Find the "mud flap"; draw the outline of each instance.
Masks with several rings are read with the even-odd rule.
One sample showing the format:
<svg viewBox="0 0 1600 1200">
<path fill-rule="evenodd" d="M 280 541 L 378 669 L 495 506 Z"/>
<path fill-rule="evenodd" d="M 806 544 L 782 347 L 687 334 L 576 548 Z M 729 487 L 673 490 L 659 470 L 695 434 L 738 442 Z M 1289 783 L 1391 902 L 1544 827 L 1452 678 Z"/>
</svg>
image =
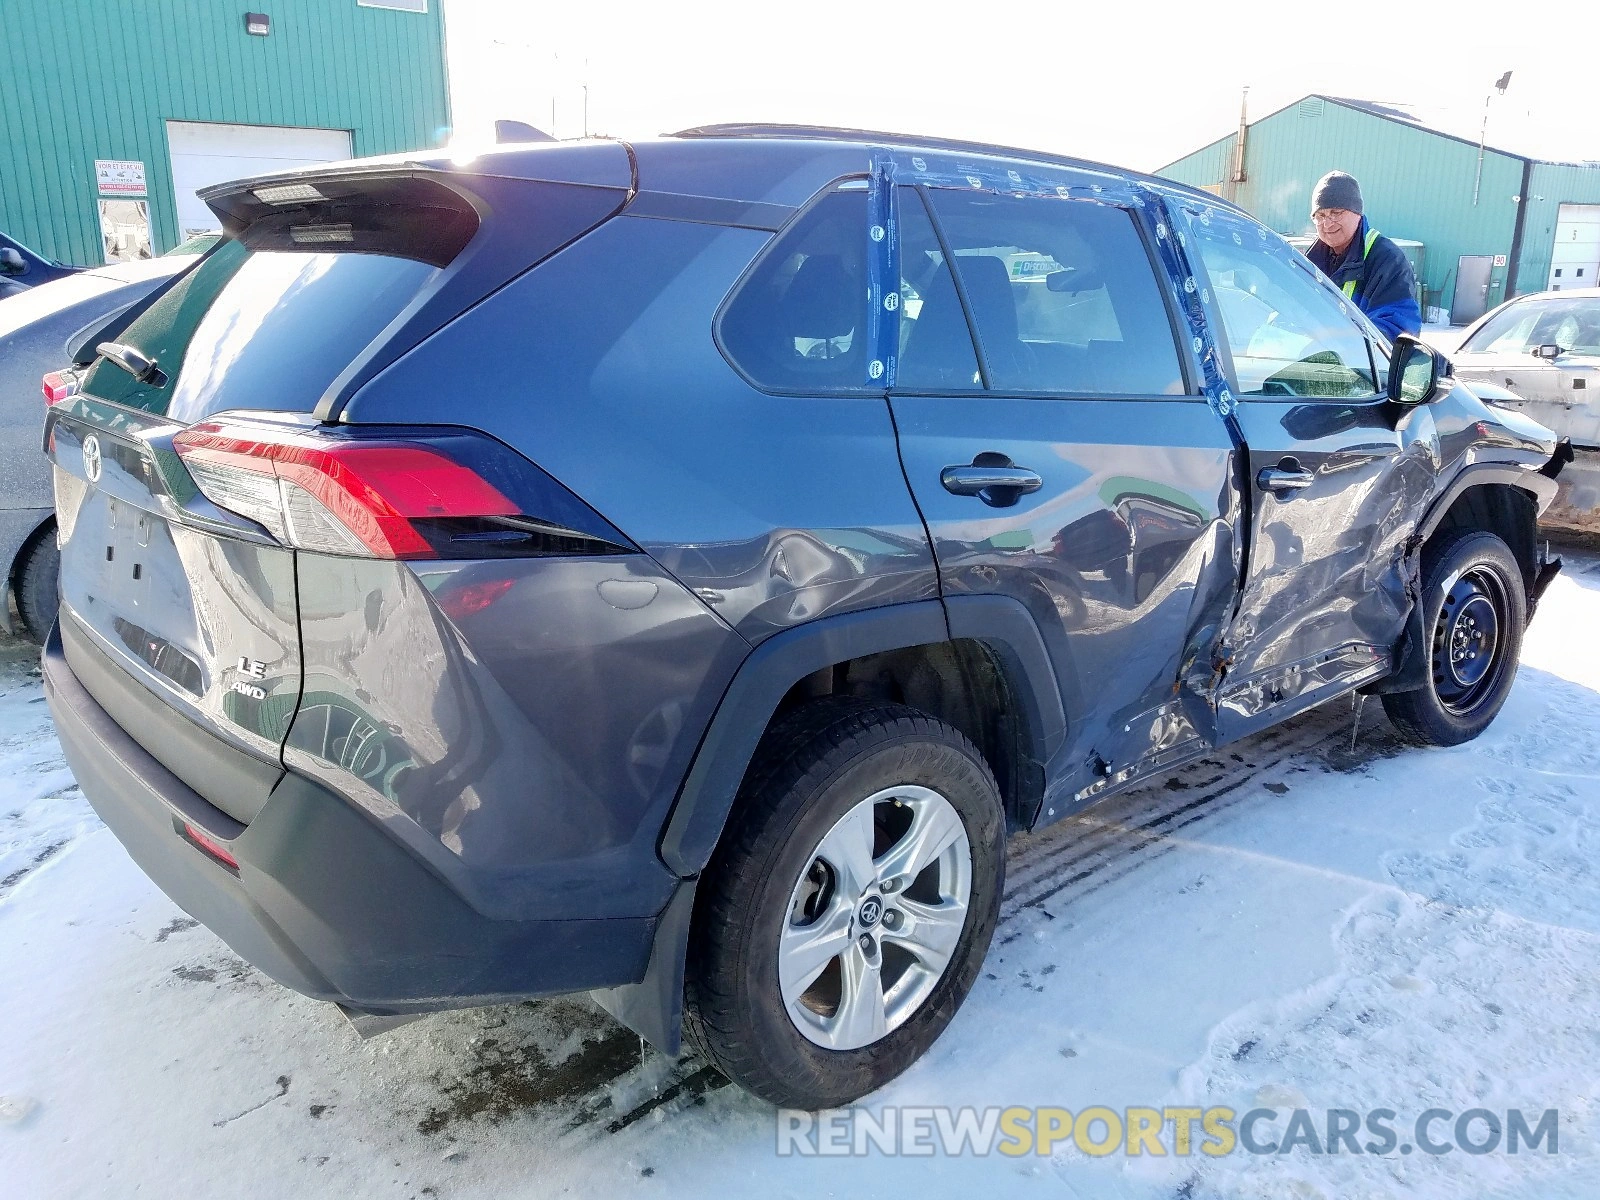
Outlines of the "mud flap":
<svg viewBox="0 0 1600 1200">
<path fill-rule="evenodd" d="M 1549 542 L 1540 544 L 1536 574 L 1528 594 L 1528 620 L 1531 622 L 1540 598 L 1562 568 L 1563 564 L 1561 558 L 1549 558 Z"/>
<path fill-rule="evenodd" d="M 593 1001 L 664 1054 L 677 1058 L 682 1048 L 682 1007 L 687 945 L 696 888 L 695 880 L 681 881 L 658 920 L 652 951 L 644 978 L 638 983 L 589 992 Z"/>
</svg>

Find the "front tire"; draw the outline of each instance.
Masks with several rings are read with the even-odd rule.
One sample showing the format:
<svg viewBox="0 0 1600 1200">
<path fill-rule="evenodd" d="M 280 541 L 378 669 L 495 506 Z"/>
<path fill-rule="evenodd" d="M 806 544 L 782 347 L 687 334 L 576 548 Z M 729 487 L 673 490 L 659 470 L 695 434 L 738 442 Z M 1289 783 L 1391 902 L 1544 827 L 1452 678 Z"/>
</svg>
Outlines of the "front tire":
<svg viewBox="0 0 1600 1200">
<path fill-rule="evenodd" d="M 892 1080 L 918 1059 L 947 1026 L 972 986 L 995 928 L 1003 884 L 1005 822 L 994 778 L 980 754 L 960 732 L 929 715 L 901 705 L 826 698 L 777 721 L 762 741 L 721 843 L 700 884 L 686 979 L 686 1029 L 705 1056 L 735 1083 L 779 1106 L 814 1110 L 846 1104 Z"/>
<path fill-rule="evenodd" d="M 1428 681 L 1416 690 L 1382 695 L 1386 713 L 1402 736 L 1415 745 L 1452 746 L 1476 738 L 1493 720 L 1505 702 L 1515 677 L 1527 615 L 1527 601 L 1522 572 L 1504 540 L 1486 531 L 1459 531 L 1423 549 L 1422 626 L 1427 633 Z"/>
</svg>

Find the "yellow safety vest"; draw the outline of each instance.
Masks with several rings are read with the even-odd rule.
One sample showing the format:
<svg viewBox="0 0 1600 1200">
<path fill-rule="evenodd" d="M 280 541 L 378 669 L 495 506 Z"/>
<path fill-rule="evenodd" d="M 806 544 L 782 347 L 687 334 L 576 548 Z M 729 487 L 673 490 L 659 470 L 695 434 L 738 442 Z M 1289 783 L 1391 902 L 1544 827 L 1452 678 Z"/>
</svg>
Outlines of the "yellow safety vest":
<svg viewBox="0 0 1600 1200">
<path fill-rule="evenodd" d="M 1378 231 L 1370 227 L 1364 243 L 1363 254 L 1363 263 L 1369 254 L 1375 242 L 1380 235 Z M 1344 284 L 1342 290 L 1347 297 L 1353 300 L 1359 281 L 1351 280 Z"/>
</svg>

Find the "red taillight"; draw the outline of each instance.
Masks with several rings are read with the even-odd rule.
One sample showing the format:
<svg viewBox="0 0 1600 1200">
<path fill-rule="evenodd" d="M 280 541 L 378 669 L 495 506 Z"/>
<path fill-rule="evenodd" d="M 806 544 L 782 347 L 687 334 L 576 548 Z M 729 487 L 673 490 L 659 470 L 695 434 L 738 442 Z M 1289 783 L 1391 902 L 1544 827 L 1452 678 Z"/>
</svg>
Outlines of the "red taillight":
<svg viewBox="0 0 1600 1200">
<path fill-rule="evenodd" d="M 238 860 L 221 842 L 186 821 L 182 827 L 183 835 L 205 853 L 237 873 L 239 866 Z"/>
<path fill-rule="evenodd" d="M 470 468 L 429 447 L 409 442 L 343 439 L 306 432 L 207 421 L 176 435 L 173 445 L 201 491 L 216 504 L 262 523 L 285 543 L 304 549 L 387 558 L 432 557 L 435 549 L 413 524 L 414 520 L 516 516 L 519 510 L 509 499 Z"/>
<path fill-rule="evenodd" d="M 42 378 L 42 384 L 44 399 L 47 406 L 55 405 L 76 394 L 78 387 L 76 376 L 68 372 L 48 372 Z"/>
</svg>

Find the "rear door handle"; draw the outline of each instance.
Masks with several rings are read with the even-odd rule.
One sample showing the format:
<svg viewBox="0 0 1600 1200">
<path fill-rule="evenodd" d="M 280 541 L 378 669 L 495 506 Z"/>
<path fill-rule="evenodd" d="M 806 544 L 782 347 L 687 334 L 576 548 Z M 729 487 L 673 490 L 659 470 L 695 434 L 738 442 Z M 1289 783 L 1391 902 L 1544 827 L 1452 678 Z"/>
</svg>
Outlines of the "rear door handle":
<svg viewBox="0 0 1600 1200">
<path fill-rule="evenodd" d="M 992 507 L 1005 507 L 1015 504 L 1022 495 L 1038 491 L 1042 486 L 1042 477 L 1033 470 L 1012 465 L 1008 459 L 1001 465 L 990 465 L 946 466 L 941 473 L 941 484 L 950 493 L 963 496 L 977 496 Z"/>
<path fill-rule="evenodd" d="M 1311 486 L 1315 481 L 1313 473 L 1303 469 L 1295 459 L 1285 458 L 1275 467 L 1268 467 L 1261 469 L 1257 476 L 1258 487 L 1265 491 L 1279 493 L 1294 491 Z"/>
</svg>

